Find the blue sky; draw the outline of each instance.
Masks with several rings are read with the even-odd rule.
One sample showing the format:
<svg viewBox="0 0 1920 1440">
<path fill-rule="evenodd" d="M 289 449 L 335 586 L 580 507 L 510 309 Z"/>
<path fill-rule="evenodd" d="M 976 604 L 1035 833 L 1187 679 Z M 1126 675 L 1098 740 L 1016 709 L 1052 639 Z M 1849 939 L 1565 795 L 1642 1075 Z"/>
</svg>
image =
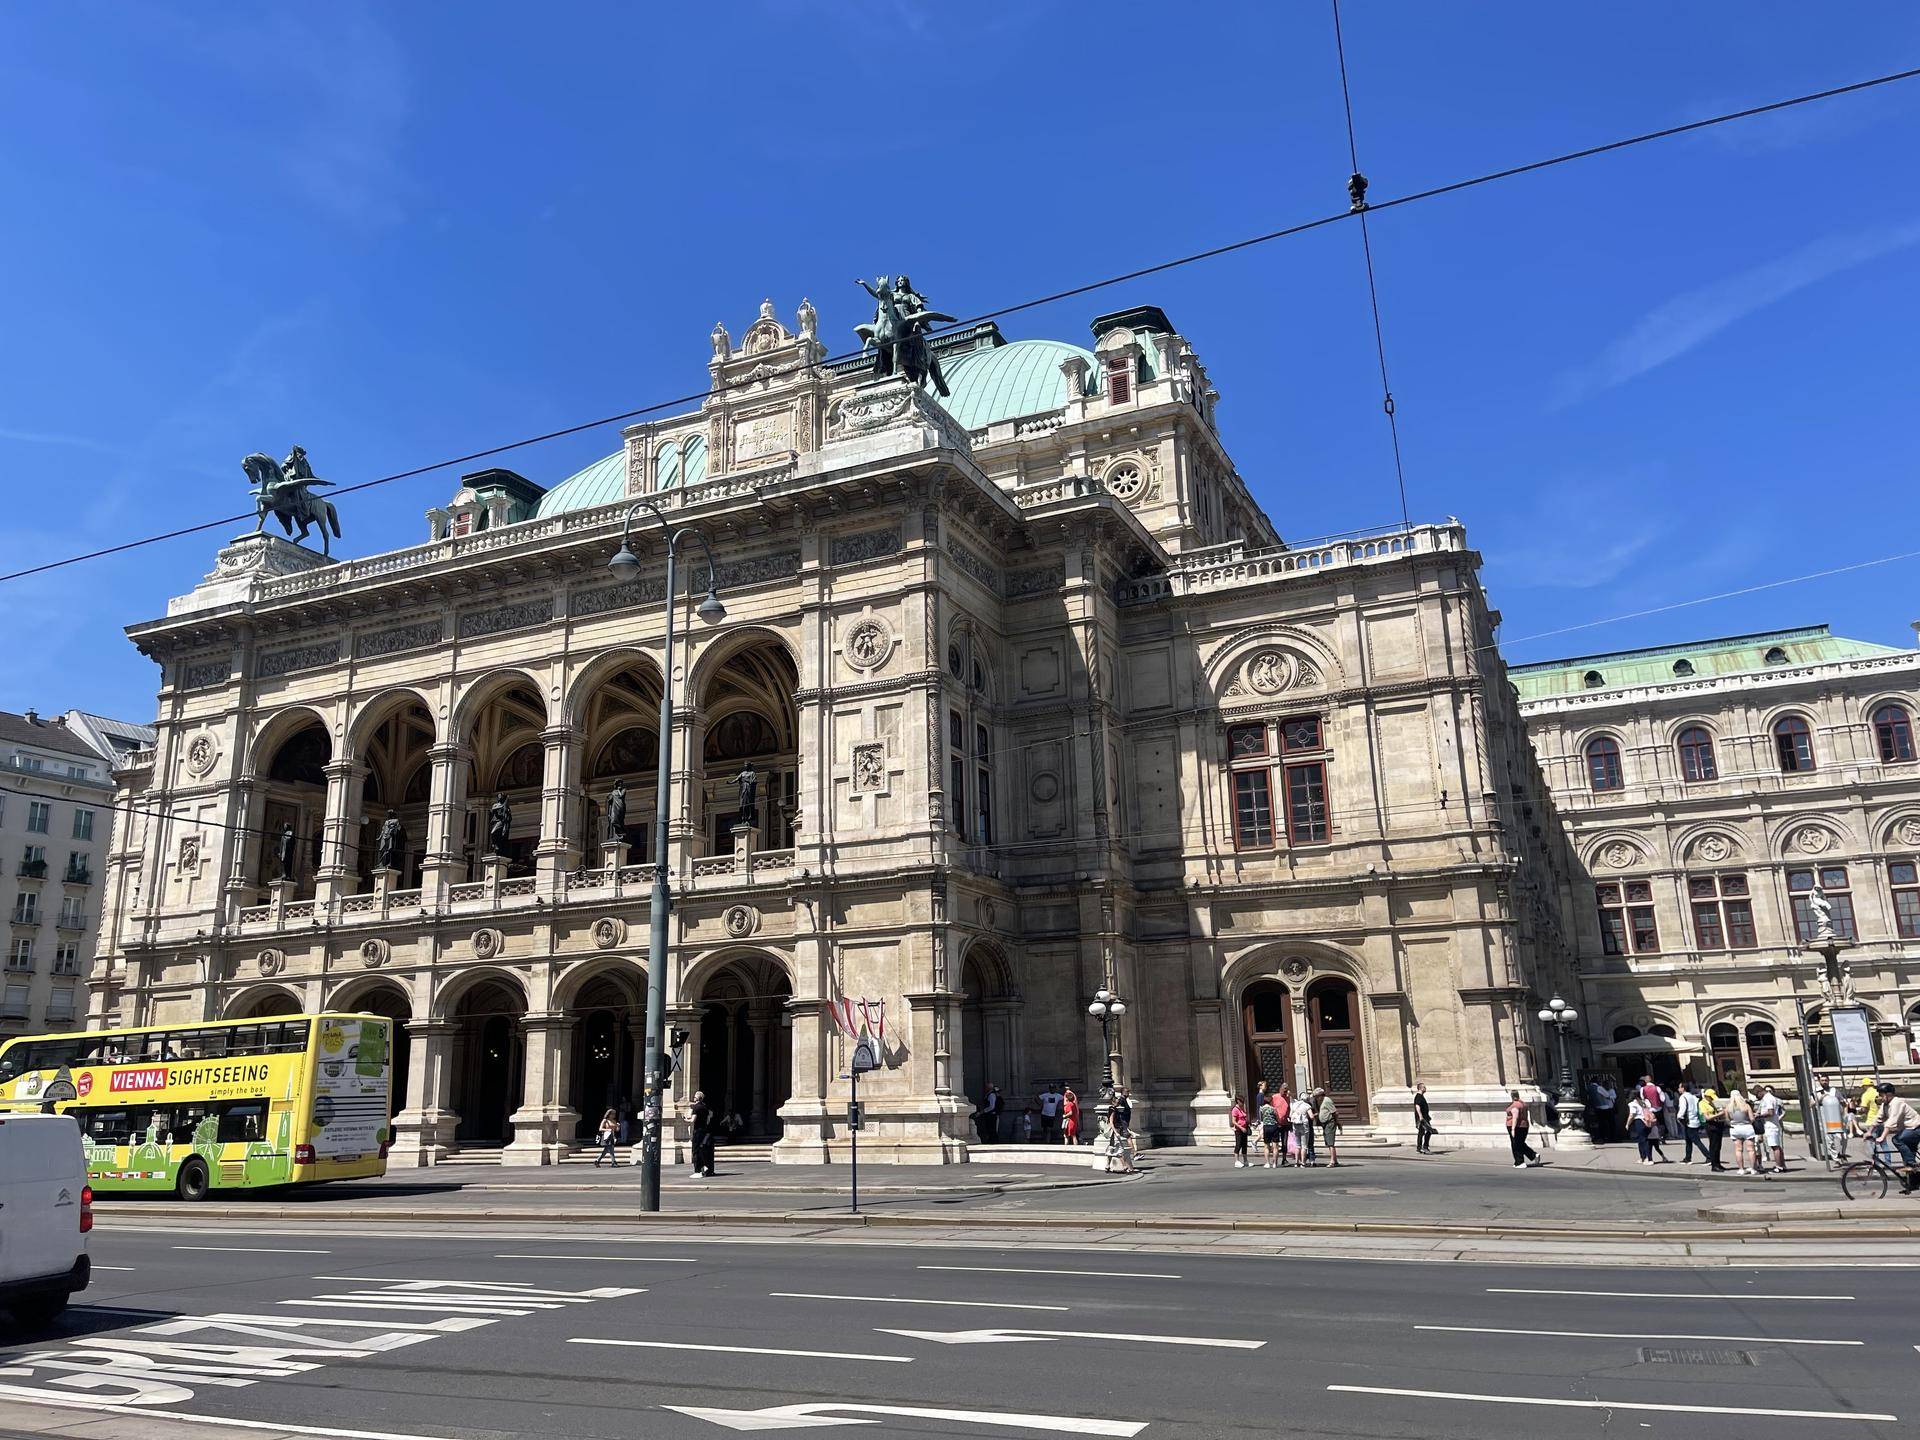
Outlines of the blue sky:
<svg viewBox="0 0 1920 1440">
<path fill-rule="evenodd" d="M 242 508 L 241 455 L 305 444 L 323 474 L 344 484 L 698 388 L 715 319 L 739 333 L 766 295 L 786 314 L 808 295 L 836 348 L 865 313 L 853 276 L 906 269 L 940 309 L 969 314 L 1342 207 L 1348 158 L 1326 5 L 821 4 L 324 7 L 13 5 L 0 15 L 0 294 L 0 571 Z M 1920 392 L 1920 203 L 1909 184 L 1920 81 L 1381 214 L 1373 229 L 1413 515 L 1467 521 L 1515 661 L 1822 620 L 1858 637 L 1911 645 L 1916 561 L 1537 641 L 1539 632 L 1918 547 L 1913 397 Z M 1849 17 L 1789 4 L 1415 6 L 1351 0 L 1344 13 L 1362 160 L 1377 199 L 1627 133 L 1920 63 L 1920 17 L 1890 6 Z M 1211 368 L 1229 447 L 1282 533 L 1299 539 L 1397 518 L 1356 231 L 1346 224 L 1013 318 L 1007 332 L 1084 340 L 1093 314 L 1140 302 L 1164 307 Z M 0 588 L 0 705 L 152 716 L 156 675 L 119 632 L 195 582 L 222 537 L 206 533 Z M 450 471 L 344 500 L 348 555 L 412 545 L 457 481 Z M 520 452 L 502 462 L 548 484 L 618 446 L 613 430 Z"/>
</svg>

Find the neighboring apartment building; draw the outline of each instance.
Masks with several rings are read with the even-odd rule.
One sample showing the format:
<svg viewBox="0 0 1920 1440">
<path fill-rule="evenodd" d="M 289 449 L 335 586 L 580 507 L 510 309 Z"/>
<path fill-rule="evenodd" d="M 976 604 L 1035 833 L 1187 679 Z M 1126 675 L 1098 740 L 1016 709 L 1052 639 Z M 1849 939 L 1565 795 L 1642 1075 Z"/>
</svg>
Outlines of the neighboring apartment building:
<svg viewBox="0 0 1920 1440">
<path fill-rule="evenodd" d="M 0 711 L 0 916 L 6 921 L 3 968 L 0 972 L 0 1037 L 77 1025 L 85 1016 L 83 980 L 94 954 L 101 909 L 102 861 L 107 852 L 113 815 L 112 766 L 143 739 L 150 745 L 153 731 L 74 712 L 48 721 L 31 710 L 22 716 Z"/>
<path fill-rule="evenodd" d="M 1831 1028 L 1822 1021 L 1822 964 L 1806 947 L 1814 934 L 1808 899 L 1817 886 L 1831 899 L 1848 977 L 1872 1020 L 1880 1064 L 1891 1071 L 1920 1063 L 1920 759 L 1914 728 L 1920 713 L 1920 651 L 1844 639 L 1816 626 L 1510 667 L 1525 720 L 1578 860 L 1574 905 L 1589 1039 L 1601 1063 L 1622 1069 L 1784 1081 L 1803 1046 L 1817 1067 L 1834 1064 Z"/>
<path fill-rule="evenodd" d="M 90 980 L 95 1022 L 165 1022 L 335 1007 L 375 1009 L 404 1021 L 397 1159 L 427 1164 L 460 1147 L 542 1164 L 565 1152 L 609 1104 L 638 1097 L 652 862 L 672 868 L 670 1022 L 689 1032 L 688 1079 L 787 1159 L 822 1159 L 844 1142 L 846 1048 L 827 1011 L 839 996 L 884 1001 L 888 1068 L 860 1086 L 876 1158 L 963 1159 L 974 1102 L 995 1082 L 1013 1105 L 1057 1079 L 1093 1096 L 1109 1059 L 1134 1090 L 1136 1123 L 1162 1137 L 1225 1139 L 1231 1098 L 1261 1081 L 1325 1084 L 1354 1123 L 1410 1127 L 1411 1085 L 1425 1080 L 1438 1124 L 1456 1140 L 1497 1143 L 1509 1087 L 1538 1098 L 1551 1052 L 1533 1013 L 1571 984 L 1565 848 L 1497 654 L 1475 555 L 1457 523 L 1288 547 L 1252 499 L 1222 444 L 1212 385 L 1189 343 L 1152 307 L 1096 318 L 1091 348 L 970 327 L 935 342 L 953 393 L 945 400 L 826 357 L 806 304 L 790 331 L 767 304 L 738 342 L 716 326 L 708 370 L 719 392 L 694 412 L 630 428 L 621 449 L 548 489 L 505 470 L 473 474 L 431 519 L 428 544 L 343 563 L 262 535 L 229 544 L 204 582 L 128 633 L 162 668 L 157 747 L 121 773 L 135 816 L 109 863 L 108 959 Z M 668 853 L 652 850 L 664 587 L 658 530 L 643 512 L 632 533 L 639 575 L 608 574 L 629 502 L 643 497 L 711 539 L 726 619 L 686 617 L 668 673 L 676 699 Z M 1087 1002 L 1104 987 L 1129 1001 L 1107 1054 Z M 390 814 L 405 828 L 392 874 L 374 871 L 376 835 Z M 704 589 L 706 553 L 687 540 L 680 576 Z M 625 826 L 607 838 L 614 785 L 625 786 Z"/>
</svg>

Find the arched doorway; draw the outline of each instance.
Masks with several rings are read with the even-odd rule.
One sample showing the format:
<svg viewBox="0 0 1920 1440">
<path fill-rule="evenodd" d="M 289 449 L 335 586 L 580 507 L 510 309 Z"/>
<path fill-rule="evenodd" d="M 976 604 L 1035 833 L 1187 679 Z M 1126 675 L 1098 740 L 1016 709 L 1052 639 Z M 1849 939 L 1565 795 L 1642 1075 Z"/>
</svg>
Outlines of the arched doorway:
<svg viewBox="0 0 1920 1440">
<path fill-rule="evenodd" d="M 256 882 L 262 886 L 281 878 L 280 852 L 284 833 L 290 828 L 294 837 L 292 870 L 293 898 L 304 899 L 314 896 L 317 869 L 321 858 L 327 790 L 325 768 L 332 758 L 332 744 L 326 728 L 315 718 L 296 726 L 266 751 L 259 773 L 264 783 L 258 804 L 259 828 L 254 844 Z"/>
<path fill-rule="evenodd" d="M 545 753 L 541 736 L 547 723 L 547 707 L 531 681 L 515 680 L 487 693 L 489 698 L 473 714 L 466 738 L 472 756 L 466 779 L 466 795 L 459 846 L 466 859 L 468 880 L 480 878 L 479 860 L 490 852 L 490 809 L 496 797 L 505 798 L 510 814 L 509 837 L 502 854 L 508 863 L 508 876 L 534 875 L 541 832 Z"/>
<path fill-rule="evenodd" d="M 1294 1066 L 1297 1058 L 1291 1028 L 1290 990 L 1283 982 L 1262 979 L 1248 986 L 1242 997 L 1241 1015 L 1246 1065 L 1246 1093 L 1249 1103 L 1258 1090 L 1272 1091 L 1295 1083 Z"/>
<path fill-rule="evenodd" d="M 704 688 L 700 707 L 709 720 L 702 746 L 703 784 L 706 818 L 703 827 L 709 854 L 733 854 L 733 828 L 739 817 L 739 775 L 750 768 L 756 776 L 757 788 L 754 815 L 760 849 L 778 850 L 792 847 L 797 804 L 797 714 L 793 697 L 798 687 L 798 671 L 787 649 L 769 639 L 739 651 L 712 673 Z"/>
<path fill-rule="evenodd" d="M 463 1145 L 502 1145 L 511 1137 L 508 1117 L 521 1096 L 525 1045 L 519 1025 L 526 1007 L 518 990 L 500 981 L 482 980 L 462 995 L 452 1014 L 457 1026 L 453 1045 L 454 1109 L 460 1117 L 455 1139 Z"/>
<path fill-rule="evenodd" d="M 426 849 L 432 768 L 429 754 L 437 738 L 434 720 L 427 708 L 416 700 L 404 700 L 363 735 L 360 758 L 367 768 L 359 809 L 362 820 L 357 838 L 357 871 L 361 892 L 372 889 L 372 874 L 378 859 L 378 834 L 390 813 L 401 821 L 405 838 L 398 860 L 397 888 L 414 888 L 422 884 L 422 868 Z"/>
<path fill-rule="evenodd" d="M 568 1104 L 579 1116 L 577 1136 L 584 1139 L 595 1135 L 602 1116 L 607 1109 L 633 1108 L 632 1084 L 635 1071 L 635 1022 L 644 1023 L 644 1001 L 618 977 L 602 974 L 586 982 L 568 1008 L 578 1023 Z"/>
<path fill-rule="evenodd" d="M 406 1023 L 411 1017 L 411 1004 L 405 992 L 396 984 L 380 983 L 328 1004 L 331 1009 L 378 1015 L 392 1021 L 390 1050 L 391 1060 L 391 1083 L 390 1114 L 396 1114 L 406 1106 L 410 1076 L 411 1047 L 406 1030 Z"/>
<path fill-rule="evenodd" d="M 1359 996 L 1353 982 L 1337 977 L 1325 977 L 1313 982 L 1305 993 L 1312 1071 L 1316 1086 L 1324 1087 L 1342 1119 L 1349 1124 L 1366 1123 L 1370 1117 L 1364 1061 L 1364 1049 L 1359 1026 Z"/>
<path fill-rule="evenodd" d="M 606 805 L 616 783 L 625 787 L 625 820 L 621 836 L 629 864 L 649 863 L 657 777 L 660 688 L 658 666 L 638 657 L 596 680 L 579 706 L 579 728 L 583 738 L 580 829 L 589 865 L 597 866 L 607 839 Z"/>
<path fill-rule="evenodd" d="M 779 1111 L 791 1094 L 791 1016 L 785 1005 L 793 993 L 790 982 L 778 965 L 766 960 L 735 960 L 712 977 L 702 991 L 697 1084 L 722 1120 L 736 1116 L 741 1124 L 725 1138 L 762 1141 L 777 1139 L 783 1131 Z"/>
<path fill-rule="evenodd" d="M 962 967 L 962 987 L 966 997 L 961 1008 L 962 1046 L 956 1088 L 976 1105 L 983 1102 L 988 1083 L 998 1086 L 1005 1106 L 1015 1106 L 1015 1098 L 1028 1093 L 1023 1070 L 1019 1032 L 1019 997 L 1012 984 L 1004 957 L 994 948 L 978 944 L 968 951 Z M 1003 1135 L 1012 1135 L 1011 1113 L 1003 1121 Z"/>
<path fill-rule="evenodd" d="M 302 1014 L 301 1000 L 289 992 L 275 988 L 241 997 L 227 1012 L 223 1019 L 240 1020 Z"/>
</svg>

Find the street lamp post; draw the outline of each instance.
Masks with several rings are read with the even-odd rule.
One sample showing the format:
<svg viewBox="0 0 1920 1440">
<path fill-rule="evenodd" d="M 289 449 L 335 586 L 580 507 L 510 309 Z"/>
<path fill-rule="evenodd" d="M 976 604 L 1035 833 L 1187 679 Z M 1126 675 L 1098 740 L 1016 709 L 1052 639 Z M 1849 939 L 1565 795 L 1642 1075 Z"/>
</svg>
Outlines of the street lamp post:
<svg viewBox="0 0 1920 1440">
<path fill-rule="evenodd" d="M 620 546 L 607 565 L 621 580 L 632 579 L 641 565 L 629 545 L 634 514 L 643 509 L 651 513 L 666 538 L 665 604 L 666 614 L 657 753 L 655 834 L 651 899 L 644 1076 L 646 1109 L 651 1114 L 642 1127 L 641 1209 L 652 1213 L 660 1210 L 661 1148 L 667 1068 L 664 1042 L 669 899 L 667 862 L 673 714 L 672 681 L 676 599 L 676 565 L 678 545 L 688 535 L 697 540 L 705 553 L 708 570 L 707 593 L 695 612 L 707 623 L 716 623 L 726 616 L 716 590 L 717 568 L 710 546 L 701 530 L 687 525 L 675 530 L 655 503 L 638 499 L 626 510 Z"/>
<path fill-rule="evenodd" d="M 1098 991 L 1088 1007 L 1088 1013 L 1101 1022 L 1103 1039 L 1103 1099 L 1110 1105 L 1114 1089 L 1114 1052 L 1112 1042 L 1112 1025 L 1126 1013 L 1127 1005 L 1117 993 L 1103 988 Z"/>
<path fill-rule="evenodd" d="M 1585 1129 L 1584 1107 L 1575 1091 L 1567 1050 L 1568 1034 L 1580 1013 L 1556 994 L 1538 1013 L 1538 1018 L 1553 1030 L 1557 1048 L 1558 1074 L 1557 1094 L 1554 1107 L 1559 1121 L 1556 1133 L 1556 1143 L 1566 1146 L 1579 1146 L 1591 1143 Z"/>
</svg>

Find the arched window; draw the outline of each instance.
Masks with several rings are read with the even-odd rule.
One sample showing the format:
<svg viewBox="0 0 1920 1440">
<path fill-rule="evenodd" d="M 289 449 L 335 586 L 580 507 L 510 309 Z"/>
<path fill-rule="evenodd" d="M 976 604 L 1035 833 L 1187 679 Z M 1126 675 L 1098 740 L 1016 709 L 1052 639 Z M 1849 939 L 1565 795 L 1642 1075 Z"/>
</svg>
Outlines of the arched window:
<svg viewBox="0 0 1920 1440">
<path fill-rule="evenodd" d="M 677 485 L 680 480 L 680 446 L 675 442 L 666 445 L 655 454 L 655 491 L 663 491 Z"/>
<path fill-rule="evenodd" d="M 1624 787 L 1620 748 L 1616 740 L 1606 736 L 1599 736 L 1590 741 L 1585 750 L 1591 790 L 1595 792 L 1614 791 Z"/>
<path fill-rule="evenodd" d="M 1595 669 L 1584 674 L 1583 683 L 1586 688 L 1600 688 L 1604 686 L 1605 680 L 1603 674 Z"/>
<path fill-rule="evenodd" d="M 687 439 L 684 445 L 684 461 L 682 469 L 684 483 L 688 485 L 698 484 L 706 478 L 707 442 L 704 435 L 695 434 Z"/>
<path fill-rule="evenodd" d="M 1694 676 L 1695 668 L 1689 660 L 1681 659 L 1674 662 L 1671 672 L 1677 677 L 1684 678 Z"/>
<path fill-rule="evenodd" d="M 1911 761 L 1914 757 L 1912 729 L 1908 713 L 1904 707 L 1897 704 L 1887 704 L 1878 708 L 1872 716 L 1879 756 L 1882 762 Z"/>
<path fill-rule="evenodd" d="M 1721 1022 L 1710 1026 L 1708 1037 L 1713 1075 L 1724 1085 L 1735 1083 L 1744 1070 L 1738 1030 L 1732 1023 Z"/>
<path fill-rule="evenodd" d="M 1614 1027 L 1612 1034 L 1612 1043 L 1619 1044 L 1627 1042 L 1639 1037 L 1641 1033 L 1638 1027 L 1631 1025 L 1621 1025 Z"/>
<path fill-rule="evenodd" d="M 1813 771 L 1816 766 L 1811 740 L 1811 732 L 1806 720 L 1796 715 L 1787 715 L 1775 722 L 1773 730 L 1779 767 L 1783 773 L 1804 773 Z"/>
<path fill-rule="evenodd" d="M 1680 732 L 1677 740 L 1683 778 L 1689 782 L 1715 780 L 1717 775 L 1712 737 L 1704 727 L 1690 726 Z"/>
<path fill-rule="evenodd" d="M 1784 649 L 1778 646 L 1773 646 L 1766 651 L 1764 657 L 1764 663 L 1768 665 L 1782 665 L 1788 663 L 1788 656 Z"/>
<path fill-rule="evenodd" d="M 1745 1038 L 1751 1069 L 1758 1071 L 1768 1071 L 1780 1069 L 1780 1062 L 1775 1027 L 1769 1022 L 1755 1020 L 1746 1025 Z"/>
</svg>

